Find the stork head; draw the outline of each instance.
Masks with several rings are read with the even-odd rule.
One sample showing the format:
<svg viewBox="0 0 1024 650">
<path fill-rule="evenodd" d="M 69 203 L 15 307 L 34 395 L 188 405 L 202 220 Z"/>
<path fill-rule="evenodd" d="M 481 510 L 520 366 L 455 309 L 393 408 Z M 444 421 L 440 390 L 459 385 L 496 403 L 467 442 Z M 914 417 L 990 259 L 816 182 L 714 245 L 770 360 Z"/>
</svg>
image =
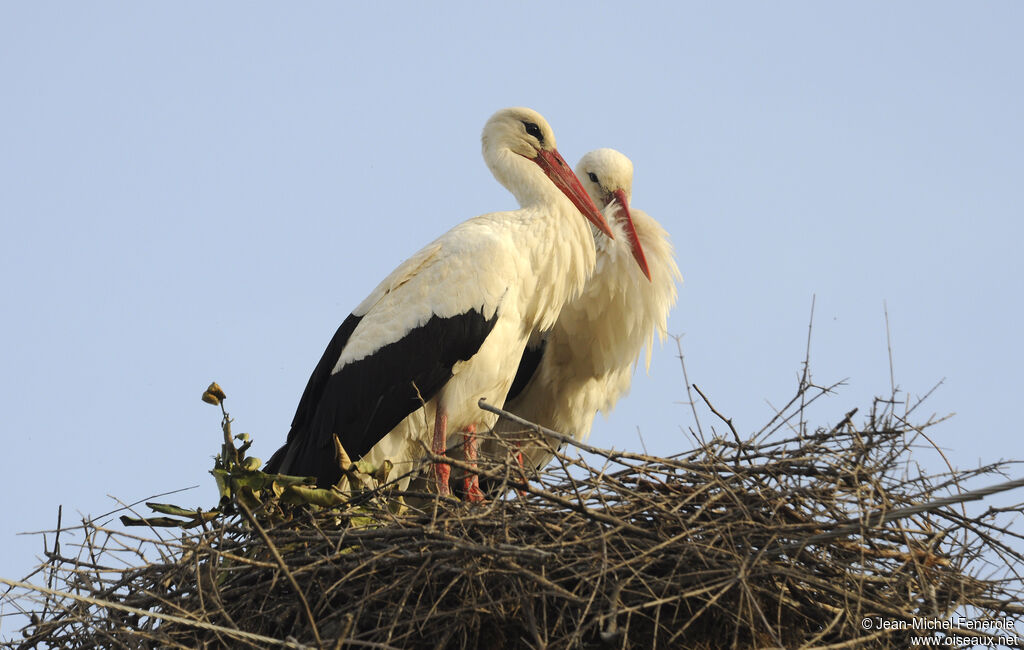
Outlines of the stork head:
<svg viewBox="0 0 1024 650">
<path fill-rule="evenodd" d="M 615 150 L 605 148 L 592 151 L 583 156 L 576 167 L 576 173 L 588 194 L 600 208 L 604 209 L 615 203 L 611 213 L 612 217 L 626 234 L 631 253 L 646 277 L 651 280 L 649 268 L 630 213 L 629 205 L 631 197 L 633 170 L 632 162 L 626 156 Z"/>
<path fill-rule="evenodd" d="M 609 237 L 614 237 L 600 210 L 557 150 L 554 135 L 546 120 L 538 113 L 528 108 L 517 107 L 500 110 L 489 119 L 483 130 L 482 140 L 484 157 L 495 178 L 514 194 L 522 205 L 540 201 L 550 193 L 551 184 L 567 197 L 584 216 Z M 527 172 L 515 160 L 530 161 L 543 172 L 547 182 L 534 171 Z"/>
</svg>

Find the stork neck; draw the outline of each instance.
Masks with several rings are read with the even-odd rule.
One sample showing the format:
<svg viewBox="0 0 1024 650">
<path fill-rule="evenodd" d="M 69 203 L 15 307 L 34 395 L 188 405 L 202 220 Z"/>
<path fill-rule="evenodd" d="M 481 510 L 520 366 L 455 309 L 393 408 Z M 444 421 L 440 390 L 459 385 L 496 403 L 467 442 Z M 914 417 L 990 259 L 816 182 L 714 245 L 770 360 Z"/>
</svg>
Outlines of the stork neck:
<svg viewBox="0 0 1024 650">
<path fill-rule="evenodd" d="M 571 202 L 552 182 L 535 162 L 508 149 L 485 151 L 485 159 L 496 180 L 512 193 L 521 207 L 525 208 L 557 204 L 561 201 L 566 205 L 571 206 Z"/>
</svg>

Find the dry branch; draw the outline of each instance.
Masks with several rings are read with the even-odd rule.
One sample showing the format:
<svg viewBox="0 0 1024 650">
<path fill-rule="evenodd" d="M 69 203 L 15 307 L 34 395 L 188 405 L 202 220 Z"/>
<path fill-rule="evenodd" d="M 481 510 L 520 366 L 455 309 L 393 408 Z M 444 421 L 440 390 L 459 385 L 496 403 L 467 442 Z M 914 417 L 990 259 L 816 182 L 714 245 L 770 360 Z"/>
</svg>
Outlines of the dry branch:
<svg viewBox="0 0 1024 650">
<path fill-rule="evenodd" d="M 596 448 L 552 435 L 573 448 L 527 482 L 514 462 L 481 462 L 476 471 L 498 488 L 483 506 L 418 493 L 398 493 L 392 484 L 339 497 L 340 507 L 289 505 L 253 477 L 216 518 L 200 518 L 178 537 L 138 536 L 89 520 L 69 529 L 64 521 L 44 567 L 48 588 L 10 580 L 16 605 L 35 615 L 22 641 L 4 644 L 9 648 L 391 647 L 584 648 L 906 648 L 916 630 L 862 628 L 866 616 L 907 623 L 964 616 L 973 621 L 1011 621 L 1021 630 L 1024 560 L 1005 520 L 1021 514 L 1022 506 L 990 508 L 972 519 L 960 503 L 990 493 L 1007 463 L 934 475 L 911 471 L 911 450 L 936 420 L 913 425 L 894 415 L 892 400 L 877 400 L 865 424 L 857 425 L 851 409 L 834 424 L 784 438 L 757 434 L 745 440 L 713 437 L 691 451 L 668 458 Z M 817 396 L 794 398 L 772 421 L 805 420 L 803 411 Z M 1015 629 L 958 630 L 958 634 L 1015 636 Z M 800 391 L 821 390 L 802 380 Z"/>
</svg>

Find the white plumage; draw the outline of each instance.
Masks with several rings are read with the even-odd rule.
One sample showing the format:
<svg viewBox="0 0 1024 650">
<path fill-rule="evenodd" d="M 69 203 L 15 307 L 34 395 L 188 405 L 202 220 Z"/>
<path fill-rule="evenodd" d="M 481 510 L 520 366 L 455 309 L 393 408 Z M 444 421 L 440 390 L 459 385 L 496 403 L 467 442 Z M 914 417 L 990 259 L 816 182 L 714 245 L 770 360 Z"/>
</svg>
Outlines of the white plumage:
<svg viewBox="0 0 1024 650">
<path fill-rule="evenodd" d="M 319 485 L 333 484 L 341 477 L 334 455 L 334 434 L 353 458 L 365 457 L 374 465 L 390 459 L 402 475 L 425 453 L 421 444 L 443 449 L 444 435 L 474 427 L 491 427 L 494 417 L 478 408 L 479 398 L 502 404 L 531 332 L 551 327 L 564 303 L 581 291 L 595 264 L 594 236 L 579 212 L 607 231 L 607 223 L 556 150 L 554 135 L 543 117 L 528 108 L 499 110 L 487 123 L 482 136 L 484 158 L 497 180 L 514 194 L 522 209 L 491 213 L 461 223 L 411 257 L 380 283 L 339 328 L 310 379 L 301 400 L 286 443 L 268 463 L 268 471 L 317 476 Z"/>
<path fill-rule="evenodd" d="M 667 232 L 650 215 L 629 207 L 633 170 L 631 160 L 612 149 L 599 149 L 586 154 L 576 167 L 576 173 L 613 228 L 615 239 L 596 238 L 597 260 L 595 270 L 580 296 L 566 304 L 550 332 L 535 333 L 530 345 L 535 349 L 543 339 L 545 343 L 532 377 L 519 394 L 507 398 L 505 409 L 540 425 L 584 441 L 589 434 L 597 411 L 607 414 L 630 387 L 632 375 L 642 350 L 646 348 L 646 365 L 649 369 L 654 335 L 663 340 L 667 334 L 667 316 L 677 297 L 676 280 L 682 281 Z M 524 464 L 539 468 L 552 460 L 551 448 L 560 448 L 558 440 L 543 441 L 522 434 L 522 427 L 502 420 L 495 431 L 499 439 L 484 440 L 481 453 L 490 458 L 503 458 L 509 448 L 522 450 Z M 638 239 L 649 265 L 650 281 L 645 276 L 631 247 L 628 233 L 630 215 Z"/>
</svg>

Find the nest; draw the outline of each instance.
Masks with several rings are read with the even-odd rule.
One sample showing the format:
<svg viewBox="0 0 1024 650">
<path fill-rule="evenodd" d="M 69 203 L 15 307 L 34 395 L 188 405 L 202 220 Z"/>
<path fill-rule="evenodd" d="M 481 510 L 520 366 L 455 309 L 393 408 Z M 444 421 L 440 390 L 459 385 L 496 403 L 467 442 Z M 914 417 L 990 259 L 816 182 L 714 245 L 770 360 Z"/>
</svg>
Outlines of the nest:
<svg viewBox="0 0 1024 650">
<path fill-rule="evenodd" d="M 724 417 L 723 435 L 695 431 L 696 449 L 668 458 L 575 445 L 564 449 L 548 469 L 528 477 L 511 461 L 475 468 L 499 490 L 482 506 L 422 493 L 398 493 L 390 483 L 345 494 L 337 506 L 293 505 L 277 482 L 226 491 L 219 513 L 193 513 L 186 527 L 168 536 L 152 520 L 142 536 L 92 520 L 62 531 L 47 553 L 46 586 L 18 583 L 15 603 L 33 617 L 21 640 L 5 644 L 10 648 L 235 647 L 392 648 L 907 648 L 917 635 L 984 637 L 1018 643 L 1022 605 L 1020 536 L 1009 531 L 1004 520 L 1023 508 L 993 508 L 970 518 L 963 503 L 1008 486 L 966 492 L 969 483 L 994 484 L 1005 463 L 926 476 L 909 459 L 937 420 L 909 424 L 910 409 L 897 416 L 893 400 L 878 400 L 860 425 L 850 411 L 837 424 L 812 430 L 804 421 L 805 406 L 826 391 L 803 383 L 796 398 L 762 430 L 742 441 Z"/>
</svg>

